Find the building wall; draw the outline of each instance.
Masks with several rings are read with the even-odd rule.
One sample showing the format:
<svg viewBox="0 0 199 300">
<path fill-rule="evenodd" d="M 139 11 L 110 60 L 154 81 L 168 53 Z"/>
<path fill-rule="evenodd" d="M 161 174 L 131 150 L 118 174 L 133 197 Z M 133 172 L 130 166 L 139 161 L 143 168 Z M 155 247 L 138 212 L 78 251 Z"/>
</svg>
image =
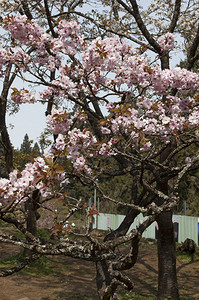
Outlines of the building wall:
<svg viewBox="0 0 199 300">
<path fill-rule="evenodd" d="M 175 224 L 174 229 L 176 240 L 176 241 L 180 243 L 182 242 L 187 238 L 189 238 L 193 240 L 197 245 L 199 244 L 198 237 L 198 218 L 189 216 L 174 215 L 173 218 L 173 222 L 178 224 Z M 123 220 L 125 216 L 124 215 L 120 215 L 106 214 L 100 213 L 100 215 L 99 216 L 95 216 L 95 221 L 94 228 L 96 228 L 102 230 L 106 230 L 110 229 L 115 230 L 120 225 Z M 143 234 L 143 238 L 148 238 L 155 239 L 156 235 L 156 228 L 157 226 L 155 222 L 149 226 Z M 135 229 L 137 225 L 141 222 L 147 218 L 141 214 L 137 216 L 137 217 L 131 226 L 129 230 Z"/>
</svg>

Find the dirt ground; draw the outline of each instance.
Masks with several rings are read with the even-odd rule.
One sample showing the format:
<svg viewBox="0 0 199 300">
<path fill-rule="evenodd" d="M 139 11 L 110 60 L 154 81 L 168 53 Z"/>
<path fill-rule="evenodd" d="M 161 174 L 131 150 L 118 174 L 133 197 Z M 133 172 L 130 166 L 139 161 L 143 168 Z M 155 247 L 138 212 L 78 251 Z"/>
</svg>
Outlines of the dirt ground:
<svg viewBox="0 0 199 300">
<path fill-rule="evenodd" d="M 0 300 L 86 300 L 93 300 L 97 299 L 95 280 L 95 265 L 89 262 L 77 260 L 62 256 L 57 257 L 51 257 L 51 266 L 53 266 L 54 273 L 50 275 L 36 275 L 38 274 L 30 275 L 25 272 L 20 272 L 4 278 L 0 278 Z M 145 294 L 156 295 L 157 289 L 157 254 L 156 245 L 153 241 L 146 241 L 141 242 L 138 261 L 134 267 L 129 271 L 127 273 L 133 281 L 135 285 L 134 292 L 137 294 Z M 183 262 L 182 259 L 177 258 L 177 269 L 180 294 L 184 296 L 184 299 L 199 299 L 199 259 L 189 262 Z M 0 257 L 10 255 L 10 250 L 14 254 L 18 249 L 0 244 Z M 140 298 L 135 296 L 135 297 L 127 299 L 148 299 L 146 298 Z M 119 295 L 123 292 L 119 291 Z"/>
</svg>

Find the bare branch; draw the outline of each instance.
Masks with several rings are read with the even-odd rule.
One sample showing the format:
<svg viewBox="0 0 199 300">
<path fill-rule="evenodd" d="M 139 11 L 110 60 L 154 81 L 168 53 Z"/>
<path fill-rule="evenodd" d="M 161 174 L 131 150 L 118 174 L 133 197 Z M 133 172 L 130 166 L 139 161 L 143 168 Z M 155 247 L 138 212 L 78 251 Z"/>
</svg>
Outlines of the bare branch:
<svg viewBox="0 0 199 300">
<path fill-rule="evenodd" d="M 130 2 L 132 6 L 133 10 L 128 7 L 122 0 L 117 0 L 117 2 L 121 4 L 134 18 L 138 26 L 142 33 L 149 43 L 154 49 L 157 53 L 161 54 L 162 53 L 161 48 L 159 45 L 153 38 L 146 27 L 140 15 L 138 7 L 136 0 L 130 0 Z"/>
<path fill-rule="evenodd" d="M 41 256 L 38 254 L 33 254 L 30 256 L 25 258 L 23 262 L 22 262 L 16 266 L 12 268 L 8 269 L 0 269 L 0 277 L 6 277 L 13 274 L 14 273 L 18 272 L 25 268 L 27 265 L 36 260 Z"/>
<path fill-rule="evenodd" d="M 194 65 L 195 62 L 198 58 L 199 60 L 199 54 L 196 54 L 197 48 L 198 50 L 199 42 L 199 25 L 198 23 L 198 27 L 196 35 L 191 46 L 189 50 L 187 61 L 188 61 L 187 69 L 190 70 L 191 70 Z"/>
<path fill-rule="evenodd" d="M 58 37 L 58 34 L 54 31 L 54 27 L 52 23 L 52 19 L 50 11 L 48 5 L 48 1 L 46 0 L 44 0 L 45 9 L 48 23 L 49 27 L 53 37 L 56 38 Z"/>
<path fill-rule="evenodd" d="M 27 1 L 21 1 L 22 6 L 25 14 L 29 20 L 33 19 L 33 17 L 28 6 L 28 5 Z"/>
<path fill-rule="evenodd" d="M 172 33 L 174 32 L 179 16 L 180 12 L 181 4 L 181 0 L 176 0 L 175 2 L 175 6 L 172 20 L 171 21 L 170 27 L 169 27 L 168 31 Z"/>
</svg>

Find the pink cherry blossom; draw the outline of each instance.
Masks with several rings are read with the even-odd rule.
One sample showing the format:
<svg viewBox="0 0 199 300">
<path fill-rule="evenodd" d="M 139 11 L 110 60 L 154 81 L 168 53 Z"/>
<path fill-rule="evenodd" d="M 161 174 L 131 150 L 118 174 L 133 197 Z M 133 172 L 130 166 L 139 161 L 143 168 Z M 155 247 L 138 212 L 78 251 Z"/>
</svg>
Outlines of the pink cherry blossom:
<svg viewBox="0 0 199 300">
<path fill-rule="evenodd" d="M 11 98 L 14 102 L 18 104 L 27 103 L 35 103 L 36 101 L 35 97 L 35 93 L 34 92 L 30 92 L 24 89 L 18 91 L 16 88 L 13 88 L 13 91 L 11 95 Z"/>
<path fill-rule="evenodd" d="M 143 145 L 144 146 L 140 148 L 140 150 L 141 152 L 148 151 L 152 145 L 150 141 L 147 142 Z"/>
<path fill-rule="evenodd" d="M 163 50 L 164 50 L 168 51 L 173 50 L 174 46 L 175 38 L 174 40 L 174 35 L 171 33 L 169 32 L 164 35 L 158 38 L 158 42 Z"/>
<path fill-rule="evenodd" d="M 5 179 L 1 178 L 0 181 L 0 202 L 6 205 L 14 201 L 20 204 L 27 200 L 27 196 L 35 190 L 39 189 L 42 197 L 46 197 L 50 196 L 53 192 L 52 185 L 53 180 L 55 179 L 60 182 L 60 185 L 69 183 L 69 182 L 64 172 L 59 171 L 51 173 L 49 167 L 46 163 L 44 158 L 39 157 L 35 158 L 34 162 L 26 164 L 24 169 L 21 173 L 17 170 L 13 170 L 9 175 L 9 179 Z"/>
<path fill-rule="evenodd" d="M 71 99 L 79 109 L 71 118 L 66 109 L 53 109 L 52 114 L 47 116 L 46 120 L 52 133 L 58 136 L 46 158 L 36 158 L 33 163 L 27 164 L 22 172 L 15 170 L 10 173 L 9 179 L 0 179 L 0 202 L 7 203 L 14 200 L 22 203 L 35 188 L 40 190 L 43 198 L 53 194 L 53 180 L 59 181 L 61 185 L 68 184 L 69 180 L 63 171 L 52 171 L 53 157 L 64 157 L 71 162 L 74 172 L 92 174 L 91 161 L 97 156 L 110 156 L 117 155 L 118 151 L 137 155 L 138 160 L 150 153 L 153 145 L 167 144 L 172 139 L 192 130 L 192 135 L 196 135 L 198 129 L 199 109 L 197 97 L 187 96 L 199 87 L 199 74 L 178 67 L 176 68 L 162 70 L 159 66 L 151 64 L 148 58 L 137 54 L 132 45 L 124 40 L 112 37 L 103 39 L 99 38 L 85 42 L 78 24 L 73 21 L 61 20 L 56 27 L 58 37 L 52 38 L 33 20 L 29 20 L 24 16 L 16 16 L 3 19 L 4 26 L 20 44 L 9 52 L 2 47 L 0 53 L 0 72 L 10 62 L 15 63 L 19 69 L 25 72 L 30 68 L 41 69 L 46 74 L 56 69 L 56 78 L 46 83 L 47 87 L 39 94 L 42 100 L 47 101 L 53 97 L 56 104 L 64 105 L 64 100 Z M 99 120 L 99 126 L 103 139 L 98 140 L 91 130 L 87 129 L 90 114 L 94 116 L 91 98 L 105 103 L 109 102 L 106 107 L 108 114 L 106 120 Z M 25 89 L 19 90 L 14 88 L 10 98 L 17 103 L 32 103 L 36 102 L 34 93 Z M 174 36 L 170 32 L 157 39 L 163 51 L 171 51 L 174 46 Z M 27 54 L 25 50 L 34 44 L 34 52 Z M 170 95 L 173 88 L 177 90 L 176 96 Z M 126 104 L 122 97 L 128 100 Z M 87 100 L 91 102 L 85 105 Z M 50 160 L 51 164 L 46 163 Z"/>
<path fill-rule="evenodd" d="M 57 134 L 62 133 L 69 130 L 72 123 L 72 122 L 71 118 L 70 120 L 66 111 L 66 110 L 57 109 L 59 110 L 53 109 L 52 112 L 52 114 L 47 116 L 46 119 L 47 124 L 50 126 L 50 129 L 53 134 Z"/>
<path fill-rule="evenodd" d="M 13 38 L 18 40 L 25 44 L 26 45 L 31 45 L 40 41 L 43 34 L 45 34 L 45 43 L 48 39 L 49 41 L 49 34 L 47 39 L 47 35 L 43 32 L 45 31 L 39 26 L 38 25 L 35 20 L 28 20 L 26 16 L 24 15 L 18 15 L 14 17 L 12 16 L 5 17 L 3 21 L 3 25 L 4 29 L 9 30 L 11 33 Z"/>
<path fill-rule="evenodd" d="M 56 151 L 58 151 L 57 155 L 62 156 L 62 153 L 66 153 L 66 157 L 71 161 L 75 169 L 79 171 L 83 169 L 86 171 L 90 172 L 90 168 L 87 166 L 85 156 L 91 157 L 93 153 L 90 153 L 89 148 L 94 145 L 97 141 L 97 140 L 90 131 L 86 130 L 82 131 L 79 129 L 75 128 L 70 131 L 69 130 L 66 136 L 65 136 L 61 134 L 57 137 L 55 145 L 54 145 L 52 150 L 56 155 Z M 84 153 L 85 148 L 86 149 L 86 153 Z"/>
<path fill-rule="evenodd" d="M 4 66 L 10 61 L 11 57 L 11 53 L 5 49 L 0 45 L 0 78 L 3 74 L 3 72 L 2 71 Z"/>
<path fill-rule="evenodd" d="M 111 132 L 111 130 L 105 127 L 101 127 L 101 130 L 102 134 L 110 134 Z"/>
</svg>

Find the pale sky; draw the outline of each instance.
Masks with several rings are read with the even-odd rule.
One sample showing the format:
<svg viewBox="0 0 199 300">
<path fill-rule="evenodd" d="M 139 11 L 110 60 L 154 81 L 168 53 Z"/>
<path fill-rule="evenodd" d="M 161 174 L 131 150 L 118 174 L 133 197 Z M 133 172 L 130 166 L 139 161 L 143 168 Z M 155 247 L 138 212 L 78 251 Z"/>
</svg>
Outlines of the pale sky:
<svg viewBox="0 0 199 300">
<path fill-rule="evenodd" d="M 26 133 L 28 134 L 29 138 L 30 139 L 35 141 L 33 142 L 35 142 L 39 141 L 37 140 L 41 133 L 44 129 L 46 125 L 46 123 L 45 118 L 46 120 L 45 114 L 46 106 L 39 103 L 35 103 L 37 104 L 21 104 L 19 112 L 14 115 L 10 116 L 7 116 L 7 124 L 11 142 L 15 148 L 20 148 L 20 146 Z M 9 124 L 14 125 L 14 129 L 11 125 Z"/>
</svg>

